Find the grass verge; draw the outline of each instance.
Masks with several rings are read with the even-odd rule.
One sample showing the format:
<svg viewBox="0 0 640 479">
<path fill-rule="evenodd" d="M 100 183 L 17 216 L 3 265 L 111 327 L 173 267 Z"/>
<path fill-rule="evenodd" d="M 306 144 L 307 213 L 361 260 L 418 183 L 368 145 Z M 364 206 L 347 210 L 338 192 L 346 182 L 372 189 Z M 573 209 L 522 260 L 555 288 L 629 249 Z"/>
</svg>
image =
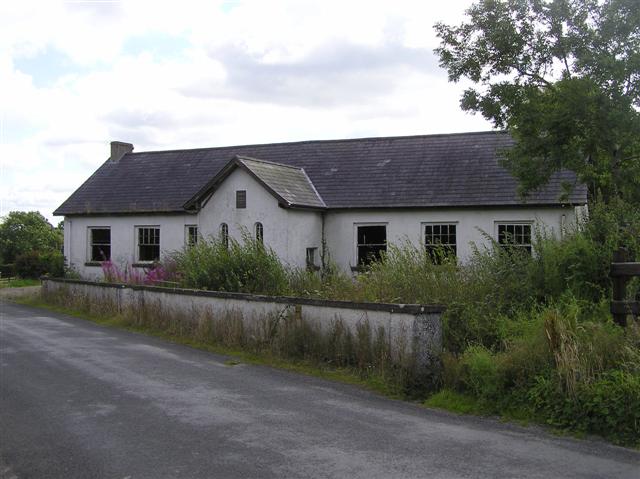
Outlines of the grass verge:
<svg viewBox="0 0 640 479">
<path fill-rule="evenodd" d="M 442 409 L 458 414 L 486 415 L 490 412 L 482 407 L 478 401 L 472 397 L 458 393 L 449 389 L 444 389 L 427 398 L 423 404 L 428 407 Z"/>
<path fill-rule="evenodd" d="M 41 283 L 39 279 L 23 279 L 20 278 L 16 279 L 11 279 L 6 282 L 0 282 L 0 289 L 5 288 L 17 288 L 33 286 L 39 286 Z"/>
</svg>

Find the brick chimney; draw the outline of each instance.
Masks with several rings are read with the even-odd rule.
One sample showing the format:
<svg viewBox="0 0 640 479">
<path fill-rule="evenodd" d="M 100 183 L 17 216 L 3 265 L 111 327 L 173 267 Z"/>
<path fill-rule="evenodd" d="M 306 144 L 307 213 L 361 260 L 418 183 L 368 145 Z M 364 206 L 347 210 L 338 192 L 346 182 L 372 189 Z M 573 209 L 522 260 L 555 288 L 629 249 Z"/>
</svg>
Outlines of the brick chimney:
<svg viewBox="0 0 640 479">
<path fill-rule="evenodd" d="M 110 144 L 111 153 L 109 161 L 115 163 L 119 162 L 122 157 L 126 154 L 132 152 L 134 148 L 132 144 L 118 141 L 112 141 Z"/>
</svg>

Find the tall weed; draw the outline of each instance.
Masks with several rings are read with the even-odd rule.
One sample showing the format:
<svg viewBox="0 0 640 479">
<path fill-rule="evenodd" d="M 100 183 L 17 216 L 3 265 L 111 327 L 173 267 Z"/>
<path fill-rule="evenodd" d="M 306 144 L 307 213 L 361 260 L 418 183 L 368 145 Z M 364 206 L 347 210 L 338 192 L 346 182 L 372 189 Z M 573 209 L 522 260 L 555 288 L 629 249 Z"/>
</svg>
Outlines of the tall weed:
<svg viewBox="0 0 640 479">
<path fill-rule="evenodd" d="M 276 295 L 286 294 L 287 288 L 287 276 L 285 268 L 273 250 L 265 246 L 245 232 L 240 242 L 230 237 L 228 243 L 219 238 L 213 237 L 202 239 L 196 244 L 185 248 L 181 251 L 174 253 L 171 259 L 175 262 L 181 274 L 183 286 L 191 288 L 236 292 Z"/>
</svg>

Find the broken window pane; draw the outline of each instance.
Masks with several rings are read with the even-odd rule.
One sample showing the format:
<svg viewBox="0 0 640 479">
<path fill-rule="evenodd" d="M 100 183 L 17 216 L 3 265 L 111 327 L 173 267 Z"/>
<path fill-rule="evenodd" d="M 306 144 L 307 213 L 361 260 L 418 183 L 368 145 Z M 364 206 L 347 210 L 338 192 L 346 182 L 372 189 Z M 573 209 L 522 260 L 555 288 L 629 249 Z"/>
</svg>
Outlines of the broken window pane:
<svg viewBox="0 0 640 479">
<path fill-rule="evenodd" d="M 386 242 L 386 225 L 372 225 L 368 226 L 357 226 L 357 243 L 358 265 L 364 266 L 381 259 L 382 251 L 386 252 L 387 247 Z"/>
</svg>

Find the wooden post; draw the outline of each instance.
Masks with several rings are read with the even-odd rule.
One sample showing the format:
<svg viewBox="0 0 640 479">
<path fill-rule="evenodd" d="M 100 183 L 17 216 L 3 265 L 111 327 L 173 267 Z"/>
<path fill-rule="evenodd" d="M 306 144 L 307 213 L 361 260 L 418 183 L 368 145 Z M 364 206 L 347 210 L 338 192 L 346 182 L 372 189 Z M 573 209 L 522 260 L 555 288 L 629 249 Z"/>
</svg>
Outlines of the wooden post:
<svg viewBox="0 0 640 479">
<path fill-rule="evenodd" d="M 615 302 L 620 301 L 624 301 L 626 297 L 626 287 L 629 277 L 617 274 L 612 274 L 612 280 L 613 292 L 612 299 Z M 623 263 L 628 261 L 629 257 L 627 249 L 621 247 L 616 251 L 614 252 L 613 259 L 613 263 Z M 619 326 L 626 327 L 626 322 L 627 312 L 613 311 L 613 319 Z"/>
</svg>

